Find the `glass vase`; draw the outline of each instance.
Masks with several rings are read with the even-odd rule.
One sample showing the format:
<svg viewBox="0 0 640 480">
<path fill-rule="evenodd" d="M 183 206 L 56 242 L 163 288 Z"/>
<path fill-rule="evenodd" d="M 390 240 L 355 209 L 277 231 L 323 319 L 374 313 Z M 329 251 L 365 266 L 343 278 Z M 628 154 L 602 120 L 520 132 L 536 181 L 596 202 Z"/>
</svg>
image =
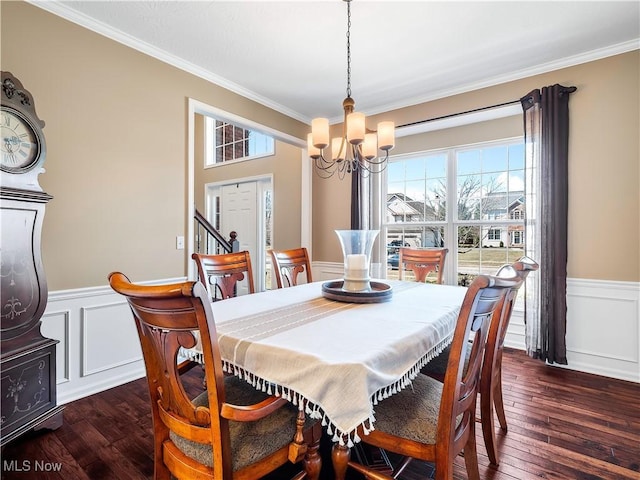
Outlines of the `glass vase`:
<svg viewBox="0 0 640 480">
<path fill-rule="evenodd" d="M 366 292 L 371 290 L 370 283 L 370 269 L 372 248 L 375 240 L 380 230 L 336 230 L 343 252 L 344 271 L 343 284 L 343 290 L 350 292 Z"/>
</svg>

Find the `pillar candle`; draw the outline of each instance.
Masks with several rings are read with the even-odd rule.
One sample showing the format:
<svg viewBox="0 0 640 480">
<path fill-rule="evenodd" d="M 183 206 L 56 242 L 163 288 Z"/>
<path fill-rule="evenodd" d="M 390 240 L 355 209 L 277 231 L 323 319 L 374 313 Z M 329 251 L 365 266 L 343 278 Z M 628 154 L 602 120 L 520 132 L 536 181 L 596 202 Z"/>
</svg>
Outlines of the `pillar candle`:
<svg viewBox="0 0 640 480">
<path fill-rule="evenodd" d="M 351 254 L 347 256 L 347 269 L 366 269 L 366 254 Z"/>
</svg>

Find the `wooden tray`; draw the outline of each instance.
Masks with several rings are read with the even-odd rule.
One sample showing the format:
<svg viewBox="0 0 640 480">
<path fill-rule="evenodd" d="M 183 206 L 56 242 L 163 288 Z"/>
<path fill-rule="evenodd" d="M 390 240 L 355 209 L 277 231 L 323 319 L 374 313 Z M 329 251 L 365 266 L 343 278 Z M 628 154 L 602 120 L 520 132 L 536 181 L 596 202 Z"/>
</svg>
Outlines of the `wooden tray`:
<svg viewBox="0 0 640 480">
<path fill-rule="evenodd" d="M 386 283 L 370 281 L 371 291 L 353 292 L 343 290 L 343 280 L 325 282 L 322 286 L 322 293 L 323 297 L 333 300 L 350 303 L 377 303 L 389 301 L 392 295 L 392 287 Z"/>
</svg>

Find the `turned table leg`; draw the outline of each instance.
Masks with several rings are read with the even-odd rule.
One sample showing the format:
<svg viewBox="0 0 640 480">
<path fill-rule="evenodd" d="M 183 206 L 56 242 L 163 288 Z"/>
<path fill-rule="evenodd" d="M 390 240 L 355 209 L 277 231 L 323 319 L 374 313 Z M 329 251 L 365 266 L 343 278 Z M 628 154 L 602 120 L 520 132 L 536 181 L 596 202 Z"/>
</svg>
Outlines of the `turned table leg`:
<svg viewBox="0 0 640 480">
<path fill-rule="evenodd" d="M 334 443 L 332 450 L 332 461 L 335 473 L 335 480 L 345 480 L 347 468 L 350 457 L 350 449 L 345 445 L 339 445 L 338 443 Z"/>
</svg>

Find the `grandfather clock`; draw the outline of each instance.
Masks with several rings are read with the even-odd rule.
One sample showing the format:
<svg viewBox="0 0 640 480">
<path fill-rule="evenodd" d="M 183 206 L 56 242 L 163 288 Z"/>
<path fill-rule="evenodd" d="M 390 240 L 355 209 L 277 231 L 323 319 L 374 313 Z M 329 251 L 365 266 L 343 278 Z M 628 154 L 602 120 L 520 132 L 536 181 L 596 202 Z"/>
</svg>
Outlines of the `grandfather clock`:
<svg viewBox="0 0 640 480">
<path fill-rule="evenodd" d="M 62 407 L 56 406 L 56 340 L 45 338 L 41 333 L 41 319 L 47 303 L 48 292 L 41 256 L 41 232 L 46 205 L 52 197 L 43 191 L 38 182 L 38 175 L 44 171 L 42 166 L 45 160 L 46 148 L 43 132 L 44 123 L 36 114 L 32 96 L 11 73 L 2 71 L 1 75 L 0 150 L 0 270 L 1 274 L 0 367 L 1 380 L 0 447 L 31 429 L 59 427 L 62 423 Z"/>
</svg>

